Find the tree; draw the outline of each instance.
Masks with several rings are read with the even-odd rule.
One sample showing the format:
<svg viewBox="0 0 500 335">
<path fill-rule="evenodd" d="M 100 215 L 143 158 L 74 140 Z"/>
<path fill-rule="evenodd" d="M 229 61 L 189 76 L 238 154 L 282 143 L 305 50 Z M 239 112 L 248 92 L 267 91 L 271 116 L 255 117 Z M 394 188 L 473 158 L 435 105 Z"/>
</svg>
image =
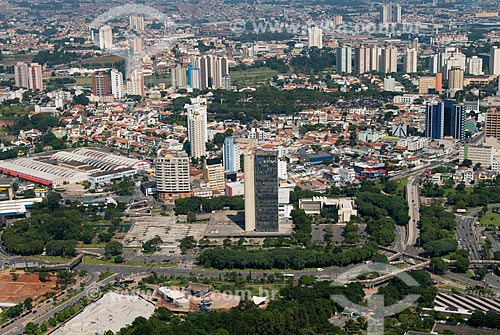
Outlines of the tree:
<svg viewBox="0 0 500 335">
<path fill-rule="evenodd" d="M 436 274 L 441 275 L 445 273 L 445 272 L 449 270 L 449 265 L 441 258 L 436 257 L 431 259 L 430 267 L 431 267 L 433 273 Z"/>
<path fill-rule="evenodd" d="M 183 254 L 186 253 L 187 250 L 192 249 L 195 247 L 196 247 L 196 241 L 193 236 L 188 236 L 180 240 L 180 247 L 181 251 Z"/>
<path fill-rule="evenodd" d="M 468 271 L 470 266 L 470 262 L 468 252 L 465 250 L 460 250 L 457 252 L 457 256 L 455 266 L 457 272 L 464 273 Z"/>
<path fill-rule="evenodd" d="M 87 106 L 90 102 L 89 98 L 88 98 L 83 94 L 78 95 L 73 97 L 73 102 L 75 105 L 77 104 L 85 106 Z"/>
<path fill-rule="evenodd" d="M 111 241 L 105 244 L 105 255 L 109 257 L 110 256 L 116 256 L 121 254 L 123 249 L 123 244 L 117 241 Z"/>
<path fill-rule="evenodd" d="M 488 272 L 487 271 L 485 268 L 480 268 L 473 271 L 475 272 L 475 276 L 476 280 L 483 280 Z"/>
<path fill-rule="evenodd" d="M 36 334 L 38 331 L 38 327 L 35 323 L 31 322 L 30 322 L 26 325 L 25 330 L 27 334 Z"/>
<path fill-rule="evenodd" d="M 189 212 L 187 215 L 187 221 L 191 223 L 196 221 L 197 217 L 196 213 L 194 212 Z"/>
<path fill-rule="evenodd" d="M 33 304 L 33 299 L 31 298 L 26 298 L 23 303 L 25 309 L 30 310 L 33 308 L 32 302 Z"/>
</svg>

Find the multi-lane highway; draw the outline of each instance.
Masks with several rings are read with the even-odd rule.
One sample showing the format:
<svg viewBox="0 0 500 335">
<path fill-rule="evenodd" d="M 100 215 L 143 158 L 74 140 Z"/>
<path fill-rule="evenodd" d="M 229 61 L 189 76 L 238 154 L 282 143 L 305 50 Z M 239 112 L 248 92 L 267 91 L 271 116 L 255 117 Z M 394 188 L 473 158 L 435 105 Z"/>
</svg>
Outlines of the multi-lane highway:
<svg viewBox="0 0 500 335">
<path fill-rule="evenodd" d="M 459 247 L 459 248 L 464 249 L 469 251 L 470 259 L 473 260 L 477 260 L 482 259 L 481 254 L 480 246 L 480 242 L 478 236 L 475 225 L 475 218 L 469 216 L 465 217 L 456 214 L 455 219 L 456 217 L 457 226 L 455 230 Z"/>
</svg>

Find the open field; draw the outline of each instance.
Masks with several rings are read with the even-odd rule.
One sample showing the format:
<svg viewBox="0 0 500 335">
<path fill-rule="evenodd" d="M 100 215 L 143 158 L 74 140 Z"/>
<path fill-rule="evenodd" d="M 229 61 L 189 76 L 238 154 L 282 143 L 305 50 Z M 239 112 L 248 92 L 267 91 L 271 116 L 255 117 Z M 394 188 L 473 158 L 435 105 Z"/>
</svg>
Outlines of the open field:
<svg viewBox="0 0 500 335">
<path fill-rule="evenodd" d="M 237 71 L 230 71 L 230 74 L 232 85 L 235 85 L 239 87 L 254 86 L 261 86 L 268 83 L 272 78 L 273 76 L 278 74 L 278 72 L 266 67 L 260 68 L 254 68 L 245 70 Z"/>
<path fill-rule="evenodd" d="M 481 217 L 480 221 L 481 225 L 487 226 L 489 225 L 500 226 L 500 214 L 491 212 L 487 212 L 483 217 Z"/>
<path fill-rule="evenodd" d="M 86 60 L 81 63 L 84 64 L 98 64 L 103 65 L 107 63 L 112 63 L 120 61 L 124 61 L 124 58 L 117 56 L 102 56 L 104 57 L 91 58 Z"/>
<path fill-rule="evenodd" d="M 14 281 L 12 277 L 10 269 L 0 271 L 0 303 L 22 303 L 27 298 L 32 298 L 35 300 L 44 295 L 56 289 L 56 279 L 52 277 L 50 281 L 44 282 L 40 281 L 37 274 L 26 273 L 21 270 L 17 270 L 18 278 Z"/>
</svg>

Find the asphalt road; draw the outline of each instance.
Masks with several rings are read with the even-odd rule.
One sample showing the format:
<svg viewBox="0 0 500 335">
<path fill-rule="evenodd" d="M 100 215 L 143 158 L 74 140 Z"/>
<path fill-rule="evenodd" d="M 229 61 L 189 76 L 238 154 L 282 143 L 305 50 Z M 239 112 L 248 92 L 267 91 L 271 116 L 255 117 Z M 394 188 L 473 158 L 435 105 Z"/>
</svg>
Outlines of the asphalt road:
<svg viewBox="0 0 500 335">
<path fill-rule="evenodd" d="M 470 259 L 474 260 L 478 260 L 482 259 L 481 255 L 481 251 L 480 244 L 476 230 L 474 217 L 465 217 L 456 215 L 457 226 L 455 230 L 457 236 L 457 240 L 459 244 L 459 248 L 463 249 L 468 250 L 470 255 Z"/>
</svg>

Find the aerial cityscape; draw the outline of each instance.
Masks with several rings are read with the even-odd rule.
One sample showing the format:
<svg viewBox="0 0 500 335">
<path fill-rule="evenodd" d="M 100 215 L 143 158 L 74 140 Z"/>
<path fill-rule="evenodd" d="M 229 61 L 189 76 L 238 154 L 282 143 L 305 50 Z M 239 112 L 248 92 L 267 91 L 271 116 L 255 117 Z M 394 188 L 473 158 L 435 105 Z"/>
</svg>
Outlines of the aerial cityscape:
<svg viewBox="0 0 500 335">
<path fill-rule="evenodd" d="M 496 0 L 319 0 L 306 1 L 176 0 L 0 0 L 0 335 L 170 335 L 343 335 L 500 334 L 500 2 Z"/>
</svg>

